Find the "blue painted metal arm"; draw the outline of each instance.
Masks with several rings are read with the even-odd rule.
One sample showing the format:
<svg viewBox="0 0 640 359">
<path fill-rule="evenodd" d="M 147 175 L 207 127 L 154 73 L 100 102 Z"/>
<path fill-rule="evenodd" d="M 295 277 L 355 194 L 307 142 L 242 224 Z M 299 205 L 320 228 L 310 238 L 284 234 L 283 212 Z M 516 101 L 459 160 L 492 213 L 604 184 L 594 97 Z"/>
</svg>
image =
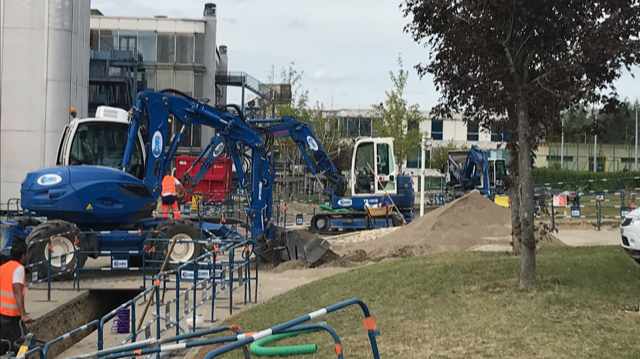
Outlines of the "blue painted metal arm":
<svg viewBox="0 0 640 359">
<path fill-rule="evenodd" d="M 331 184 L 331 188 L 327 189 L 329 195 L 337 194 L 339 196 L 343 196 L 346 190 L 346 185 L 344 180 L 331 160 L 328 154 L 322 146 L 309 125 L 303 122 L 296 120 L 289 116 L 284 116 L 281 123 L 267 127 L 268 130 L 276 137 L 291 137 L 299 148 L 311 172 L 315 175 L 321 174 L 325 176 Z M 312 153 L 314 160 L 310 159 L 307 149 Z"/>
<path fill-rule="evenodd" d="M 186 191 L 191 192 L 204 176 L 211 168 L 223 152 L 224 150 L 224 137 L 217 135 L 211 139 L 210 143 L 199 155 L 194 161 L 190 168 L 186 171 L 182 180 L 183 185 L 188 186 Z M 189 174 L 190 170 L 194 168 L 206 153 L 207 157 L 203 161 L 201 167 L 193 179 Z"/>
<path fill-rule="evenodd" d="M 167 141 L 168 129 L 168 119 L 170 115 L 185 125 L 202 125 L 214 128 L 230 149 L 241 187 L 246 188 L 248 182 L 246 178 L 237 144 L 241 143 L 251 148 L 251 181 L 252 185 L 250 206 L 246 211 L 251 220 L 253 241 L 275 238 L 274 233 L 270 227 L 272 191 L 275 176 L 275 172 L 268 159 L 267 149 L 263 140 L 264 136 L 241 118 L 219 110 L 193 99 L 156 92 L 140 92 L 137 97 L 135 106 L 132 112 L 132 118 L 123 163 L 125 169 L 129 167 L 139 126 L 145 126 L 149 137 L 147 141 L 147 159 L 144 184 L 152 193 L 157 193 L 163 178 L 175 156 L 174 149 L 180 144 L 181 136 L 176 136 L 172 144 L 172 148 L 166 155 L 164 145 Z M 216 156 L 216 146 L 208 158 L 212 166 Z"/>
</svg>

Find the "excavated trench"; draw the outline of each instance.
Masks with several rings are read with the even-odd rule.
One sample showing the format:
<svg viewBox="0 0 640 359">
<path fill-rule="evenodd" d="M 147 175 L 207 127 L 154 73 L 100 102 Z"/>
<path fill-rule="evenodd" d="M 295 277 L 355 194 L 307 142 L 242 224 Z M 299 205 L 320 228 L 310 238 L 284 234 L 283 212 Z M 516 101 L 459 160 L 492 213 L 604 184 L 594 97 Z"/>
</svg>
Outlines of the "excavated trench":
<svg viewBox="0 0 640 359">
<path fill-rule="evenodd" d="M 38 339 L 44 341 L 50 341 L 84 325 L 94 320 L 98 320 L 124 303 L 132 299 L 141 292 L 138 290 L 110 290 L 91 290 L 76 298 L 65 305 L 58 308 L 37 319 L 37 321 L 28 326 L 28 331 L 35 334 Z M 54 358 L 98 329 L 94 326 L 76 334 L 51 346 L 47 355 L 48 358 Z"/>
</svg>

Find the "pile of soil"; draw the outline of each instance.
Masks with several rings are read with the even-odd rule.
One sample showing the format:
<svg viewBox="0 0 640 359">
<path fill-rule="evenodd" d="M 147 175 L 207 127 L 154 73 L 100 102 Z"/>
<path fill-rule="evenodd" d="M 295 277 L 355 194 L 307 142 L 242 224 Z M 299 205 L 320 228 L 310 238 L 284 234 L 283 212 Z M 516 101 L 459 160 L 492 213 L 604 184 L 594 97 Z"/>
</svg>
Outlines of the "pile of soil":
<svg viewBox="0 0 640 359">
<path fill-rule="evenodd" d="M 429 212 L 405 226 L 358 232 L 327 238 L 332 244 L 319 267 L 329 266 L 350 267 L 367 262 L 376 262 L 392 258 L 406 258 L 431 253 L 441 252 L 464 251 L 476 246 L 494 244 L 511 245 L 512 237 L 511 210 L 497 205 L 477 192 L 473 192 L 446 205 Z M 546 223 L 541 222 L 535 225 L 535 235 L 538 247 L 550 245 L 565 245 L 554 234 Z M 294 269 L 301 269 L 305 266 L 297 261 L 282 264 L 275 269 L 279 272 Z M 313 236 L 310 232 L 309 237 Z"/>
<path fill-rule="evenodd" d="M 430 212 L 406 226 L 378 238 L 372 241 L 345 246 L 349 256 L 353 256 L 359 250 L 365 251 L 369 258 L 388 257 L 405 257 L 428 253 L 448 251 L 463 251 L 474 246 L 485 244 L 508 244 L 511 240 L 511 213 L 509 208 L 505 208 L 497 205 L 477 192 L 473 192 Z M 361 252 L 357 257 L 363 257 Z"/>
</svg>

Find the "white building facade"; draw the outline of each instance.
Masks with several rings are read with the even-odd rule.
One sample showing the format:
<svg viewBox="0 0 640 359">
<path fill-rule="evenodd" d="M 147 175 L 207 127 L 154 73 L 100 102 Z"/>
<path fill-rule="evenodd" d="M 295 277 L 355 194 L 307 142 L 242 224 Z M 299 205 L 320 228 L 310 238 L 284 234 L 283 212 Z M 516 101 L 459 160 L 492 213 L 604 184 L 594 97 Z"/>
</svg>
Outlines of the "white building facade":
<svg viewBox="0 0 640 359">
<path fill-rule="evenodd" d="M 227 46 L 217 46 L 216 38 L 217 28 L 217 12 L 215 3 L 208 3 L 204 5 L 203 19 L 191 19 L 171 18 L 161 15 L 150 17 L 119 17 L 104 15 L 97 9 L 93 10 L 90 23 L 91 39 L 91 50 L 102 52 L 113 50 L 134 50 L 138 56 L 137 75 L 137 87 L 134 93 L 142 91 L 158 91 L 170 88 L 175 89 L 198 99 L 210 99 L 209 105 L 218 105 L 226 103 L 226 89 L 216 83 L 216 72 L 221 71 L 226 72 L 228 67 Z M 202 147 L 207 145 L 214 134 L 213 128 L 197 125 L 186 127 L 180 149 L 188 148 L 198 153 Z M 181 125 L 180 121 L 172 121 L 169 137 L 180 130 Z M 90 90 L 92 95 L 102 92 L 100 88 L 92 85 Z M 99 79 L 95 79 L 95 83 L 101 83 Z"/>
<path fill-rule="evenodd" d="M 70 121 L 69 108 L 76 107 L 79 116 L 87 116 L 89 60 L 89 32 L 90 2 L 83 0 L 60 1 L 54 0 L 0 0 L 0 203 L 6 203 L 9 198 L 20 198 L 20 185 L 29 171 L 54 165 L 60 138 L 65 125 Z"/>
</svg>

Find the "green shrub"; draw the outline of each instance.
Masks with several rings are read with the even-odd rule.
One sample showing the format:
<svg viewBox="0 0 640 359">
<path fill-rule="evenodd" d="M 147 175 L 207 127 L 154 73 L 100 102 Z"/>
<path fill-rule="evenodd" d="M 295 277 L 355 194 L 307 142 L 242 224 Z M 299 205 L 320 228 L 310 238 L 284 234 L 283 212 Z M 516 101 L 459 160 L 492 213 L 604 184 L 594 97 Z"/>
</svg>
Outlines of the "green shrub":
<svg viewBox="0 0 640 359">
<path fill-rule="evenodd" d="M 602 172 L 576 171 L 559 169 L 545 168 L 534 168 L 533 173 L 534 184 L 541 185 L 546 183 L 569 182 L 576 182 L 580 189 L 584 191 L 603 190 L 613 190 L 620 189 L 620 179 L 634 177 L 640 177 L 640 172 L 627 171 L 613 172 Z M 640 188 L 640 180 L 632 179 L 622 180 L 623 188 Z M 574 190 L 572 183 L 565 185 L 554 185 L 551 187 L 567 190 Z M 598 180 L 594 182 L 586 182 L 590 180 Z M 604 179 L 608 179 L 608 181 L 601 181 Z"/>
</svg>

